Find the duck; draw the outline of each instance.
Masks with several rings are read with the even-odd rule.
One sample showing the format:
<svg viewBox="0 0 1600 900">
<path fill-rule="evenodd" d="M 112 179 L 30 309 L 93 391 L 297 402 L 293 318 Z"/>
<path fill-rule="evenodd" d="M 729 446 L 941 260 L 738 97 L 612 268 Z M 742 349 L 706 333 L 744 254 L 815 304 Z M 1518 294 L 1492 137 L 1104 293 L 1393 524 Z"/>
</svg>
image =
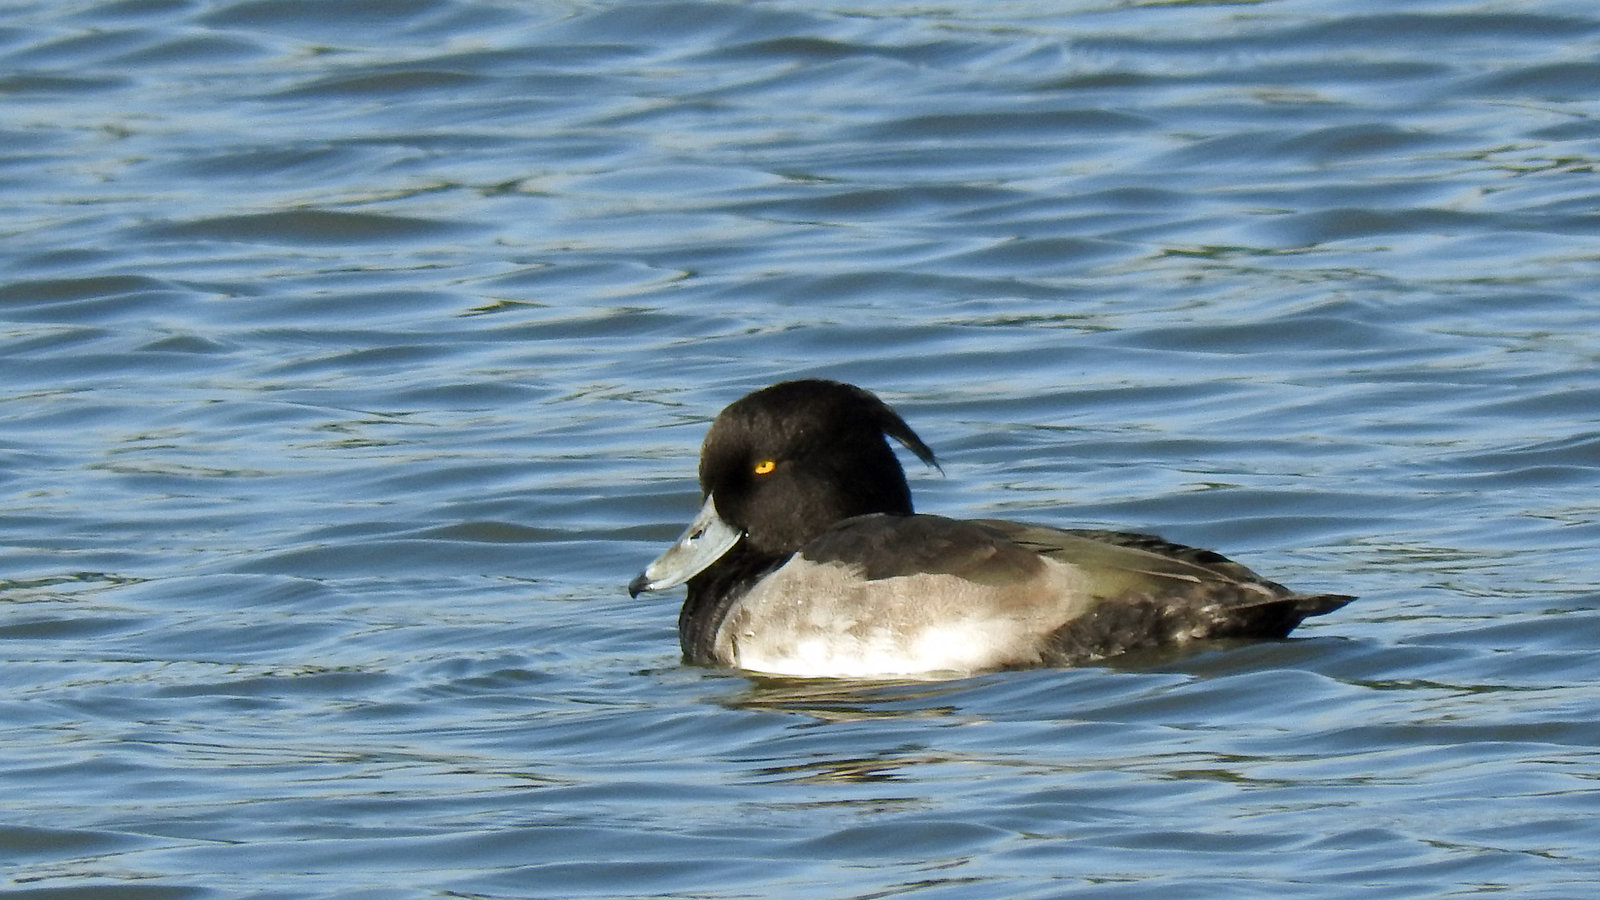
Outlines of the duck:
<svg viewBox="0 0 1600 900">
<path fill-rule="evenodd" d="M 1356 598 L 1344 594 L 1294 592 L 1213 551 L 1186 546 L 1146 533 L 1064 528 L 999 519 L 960 519 L 914 512 L 911 492 L 891 438 L 929 467 L 942 471 L 934 453 L 896 411 L 869 390 L 838 381 L 810 378 L 784 381 L 746 394 L 718 413 L 705 435 L 698 462 L 701 507 L 681 536 L 627 585 L 630 596 L 687 585 L 677 627 L 684 662 L 782 678 L 943 679 L 999 670 L 1086 665 L 1136 651 L 1231 639 L 1282 639 L 1308 617 L 1330 613 Z"/>
</svg>

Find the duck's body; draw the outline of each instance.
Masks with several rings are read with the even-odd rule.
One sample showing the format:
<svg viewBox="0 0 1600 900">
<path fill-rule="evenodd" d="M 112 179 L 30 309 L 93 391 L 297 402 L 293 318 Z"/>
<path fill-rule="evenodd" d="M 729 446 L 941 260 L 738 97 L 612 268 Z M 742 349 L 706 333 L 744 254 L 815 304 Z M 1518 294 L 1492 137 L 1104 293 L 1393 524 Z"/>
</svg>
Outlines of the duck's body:
<svg viewBox="0 0 1600 900">
<path fill-rule="evenodd" d="M 863 390 L 833 381 L 787 381 L 747 396 L 723 411 L 707 435 L 700 468 L 706 503 L 685 536 L 629 586 L 632 593 L 689 582 L 678 630 L 686 661 L 781 675 L 869 678 L 956 675 L 993 669 L 1078 664 L 1131 650 L 1213 638 L 1283 638 L 1305 617 L 1333 611 L 1352 597 L 1296 594 L 1213 552 L 1175 545 L 1149 535 L 1060 529 L 1000 520 L 959 520 L 913 513 L 902 470 L 883 436 L 891 435 L 931 465 L 934 455 L 891 409 Z"/>
</svg>

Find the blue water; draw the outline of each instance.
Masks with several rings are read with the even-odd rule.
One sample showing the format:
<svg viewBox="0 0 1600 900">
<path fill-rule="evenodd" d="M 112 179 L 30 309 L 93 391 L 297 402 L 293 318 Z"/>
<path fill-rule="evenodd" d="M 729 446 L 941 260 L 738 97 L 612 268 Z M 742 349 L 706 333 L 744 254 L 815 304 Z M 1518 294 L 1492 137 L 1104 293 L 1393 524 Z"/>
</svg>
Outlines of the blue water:
<svg viewBox="0 0 1600 900">
<path fill-rule="evenodd" d="M 1586 2 L 951 2 L 491 2 L 487 0 L 38 0 L 0 4 L 0 875 L 10 895 L 61 898 L 823 898 L 1592 897 L 1600 886 L 1600 187 L 1600 12 Z M 622 588 L 694 512 L 697 444 L 711 415 L 747 390 L 798 374 L 850 379 L 891 400 L 941 456 L 945 475 L 910 466 L 920 509 L 1154 532 L 1221 551 L 1297 588 L 1362 595 L 1289 640 L 929 684 L 782 683 L 679 664 L 673 597 L 629 600 Z"/>
</svg>

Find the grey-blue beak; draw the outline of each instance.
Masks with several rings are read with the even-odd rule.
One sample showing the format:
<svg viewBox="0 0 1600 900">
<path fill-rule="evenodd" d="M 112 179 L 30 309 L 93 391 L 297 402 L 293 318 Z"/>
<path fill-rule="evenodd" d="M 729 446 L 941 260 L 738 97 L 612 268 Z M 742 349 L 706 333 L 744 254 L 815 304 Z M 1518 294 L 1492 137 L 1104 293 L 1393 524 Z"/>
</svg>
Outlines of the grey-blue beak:
<svg viewBox="0 0 1600 900">
<path fill-rule="evenodd" d="M 692 522 L 678 540 L 628 584 L 629 596 L 637 596 L 640 592 L 667 589 L 683 583 L 716 562 L 742 538 L 743 533 L 726 522 L 718 515 L 712 496 L 708 494 L 702 507 Z"/>
</svg>

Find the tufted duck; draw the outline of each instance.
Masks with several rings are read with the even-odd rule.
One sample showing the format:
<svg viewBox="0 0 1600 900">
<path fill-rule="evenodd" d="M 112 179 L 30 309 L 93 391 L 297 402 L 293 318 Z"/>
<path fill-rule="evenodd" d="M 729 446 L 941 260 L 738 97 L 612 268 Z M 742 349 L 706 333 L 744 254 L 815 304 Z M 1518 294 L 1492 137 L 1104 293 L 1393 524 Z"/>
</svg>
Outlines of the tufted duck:
<svg viewBox="0 0 1600 900">
<path fill-rule="evenodd" d="M 929 465 L 938 467 L 933 453 L 897 413 L 867 390 L 839 382 L 811 379 L 783 382 L 752 393 L 723 409 L 706 434 L 698 469 L 704 504 L 682 537 L 629 584 L 630 595 L 688 584 L 678 623 L 685 661 L 780 675 L 859 678 L 955 676 L 992 669 L 1079 664 L 1132 650 L 1214 638 L 1283 638 L 1306 617 L 1331 612 L 1354 598 L 1344 595 L 1295 593 L 1216 553 L 1134 533 L 1062 529 L 993 519 L 959 520 L 913 512 L 909 487 L 886 437 L 892 437 Z"/>
</svg>

